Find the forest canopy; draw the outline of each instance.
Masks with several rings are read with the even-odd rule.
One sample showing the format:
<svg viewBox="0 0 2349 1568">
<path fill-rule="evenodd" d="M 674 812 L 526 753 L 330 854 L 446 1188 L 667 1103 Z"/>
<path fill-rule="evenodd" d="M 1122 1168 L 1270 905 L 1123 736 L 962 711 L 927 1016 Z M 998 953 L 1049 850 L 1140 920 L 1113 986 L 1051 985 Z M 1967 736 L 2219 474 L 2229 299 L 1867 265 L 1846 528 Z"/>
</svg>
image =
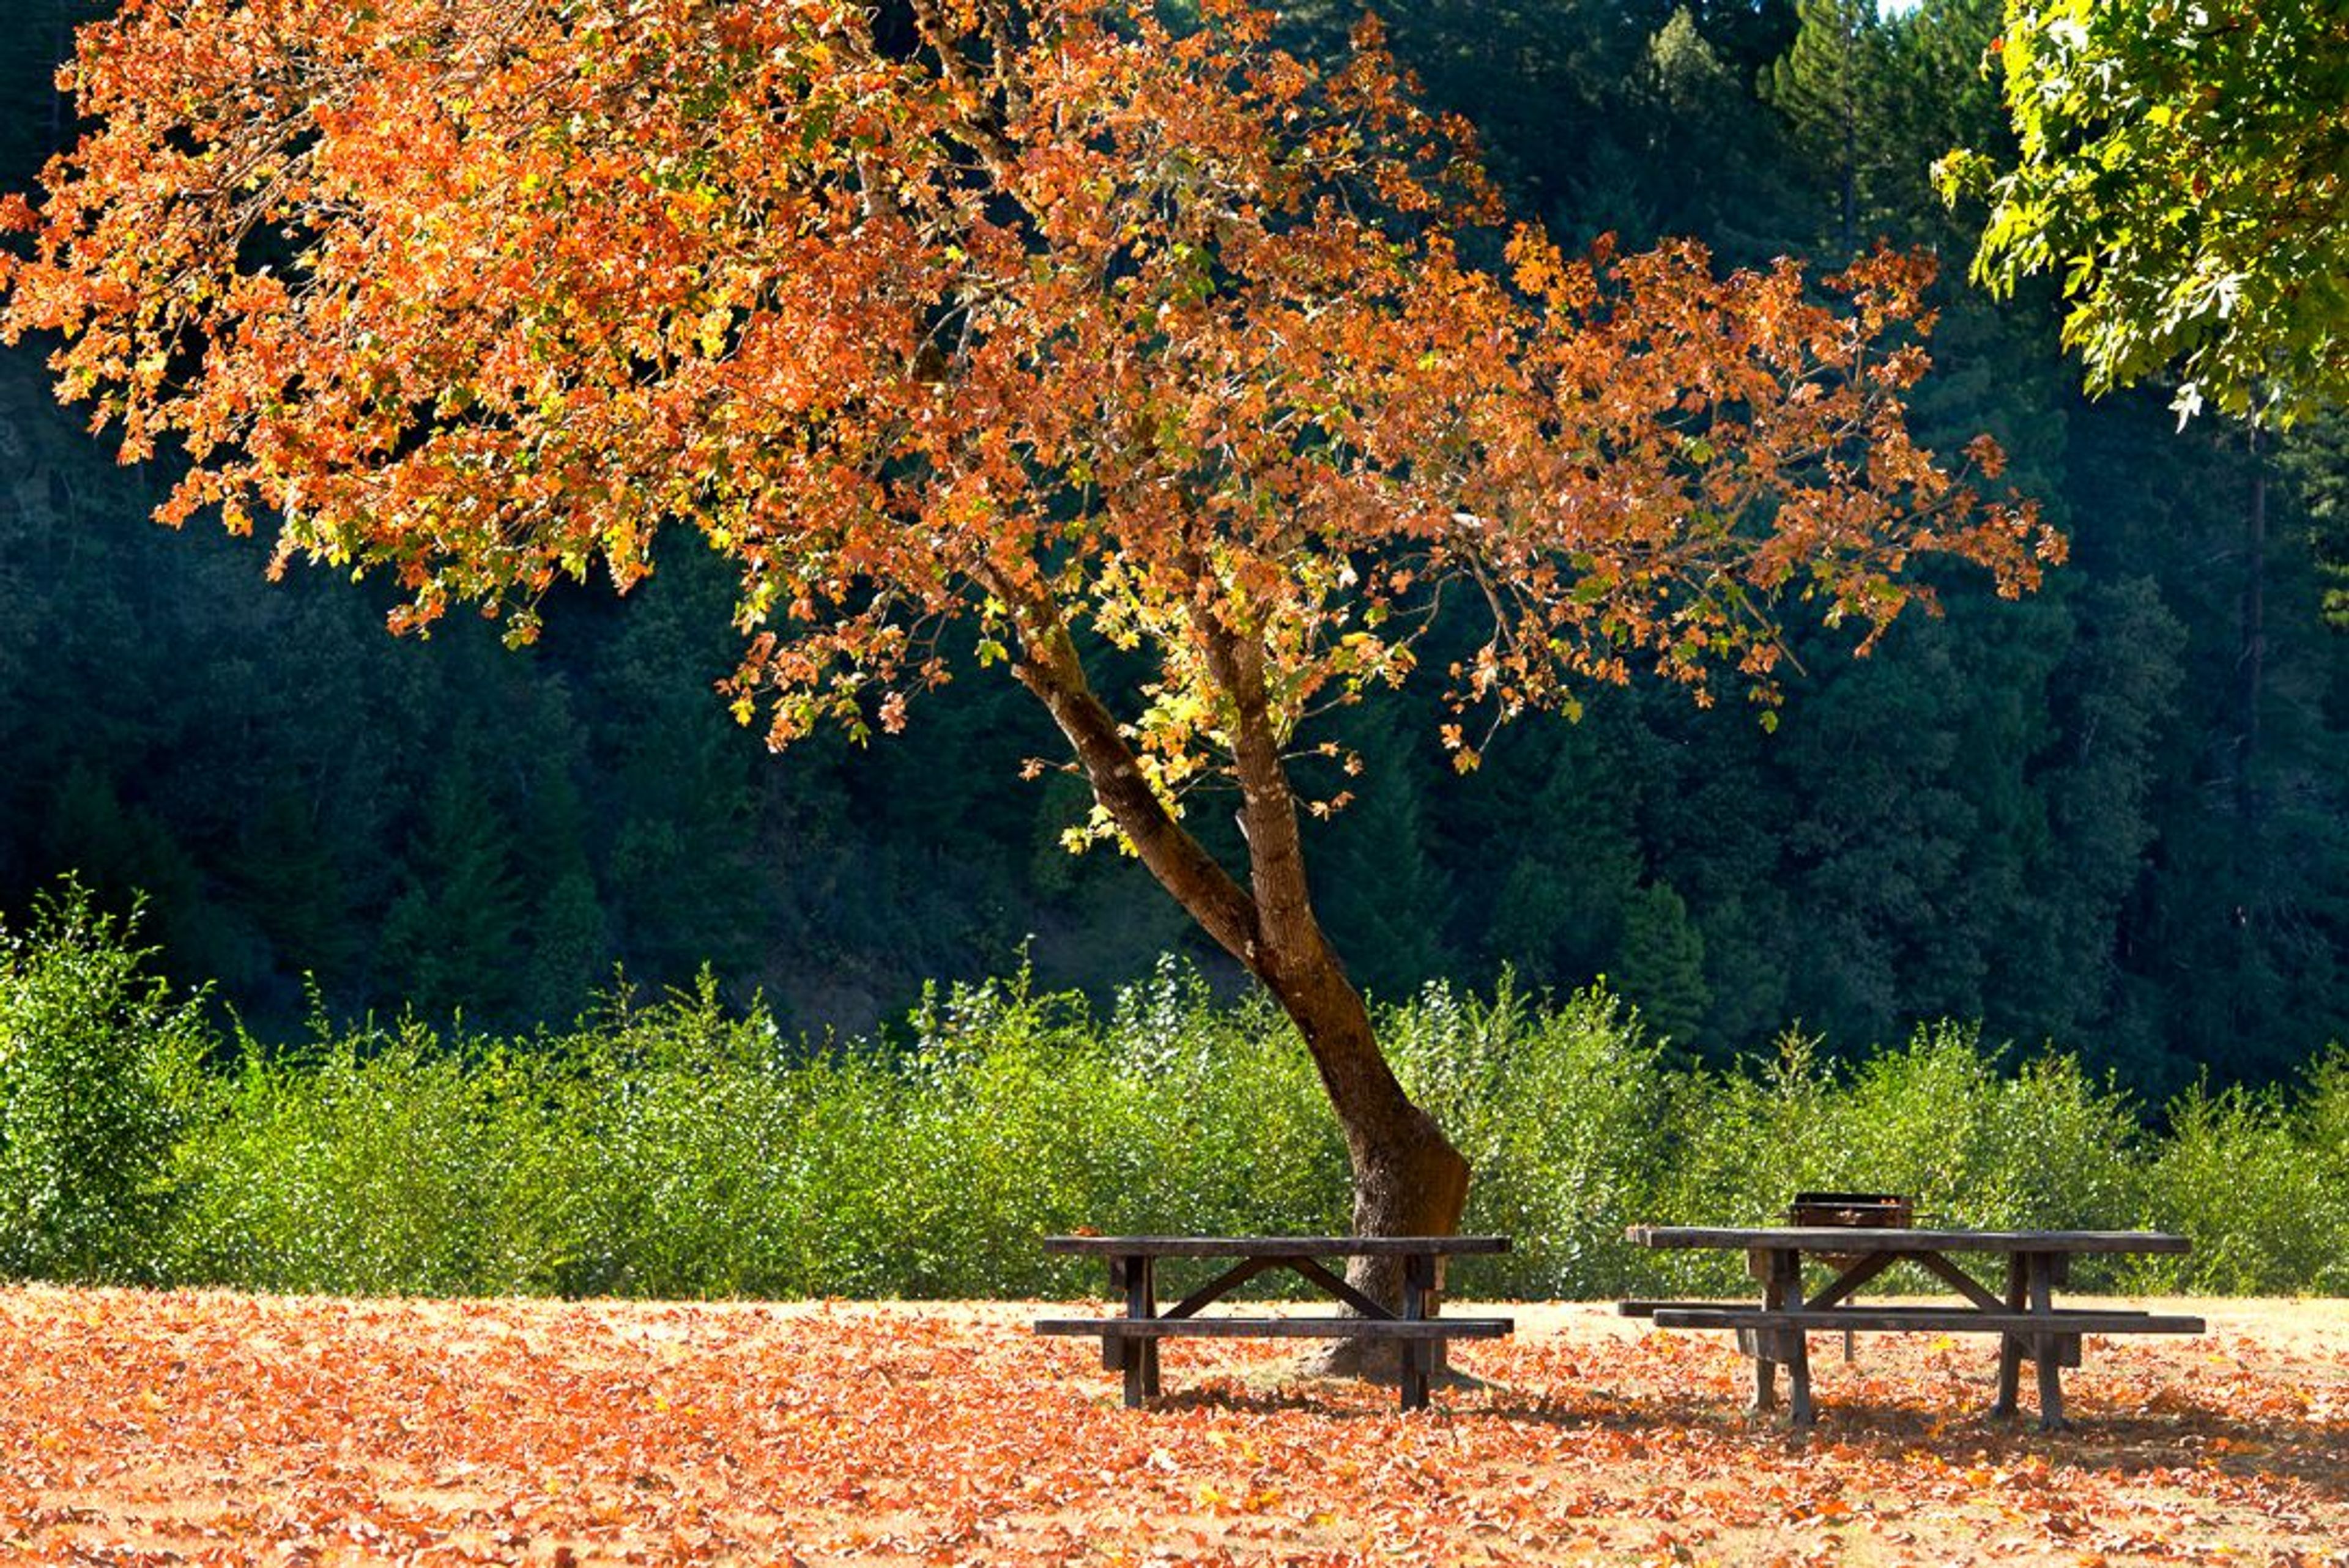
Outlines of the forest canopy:
<svg viewBox="0 0 2349 1568">
<path fill-rule="evenodd" d="M 1646 686 L 1590 698 L 1582 722 L 1515 727 L 1460 781 L 1433 741 L 1440 710 L 1340 715 L 1340 738 L 1399 761 L 1326 786 L 1356 798 L 1310 835 L 1328 921 L 1361 979 L 1383 995 L 1510 965 L 1533 983 L 1571 987 L 1603 973 L 1690 1053 L 1752 1052 L 1796 1016 L 1855 1051 L 1922 1016 L 1982 1017 L 1993 1035 L 2057 1040 L 2157 1089 L 2195 1076 L 2273 1078 L 2344 1029 L 2343 654 L 2316 623 L 2313 528 L 2330 452 L 2312 428 L 2277 466 L 2215 423 L 2175 437 L 2157 397 L 2078 402 L 2044 300 L 1992 309 L 1945 277 L 1937 379 L 1920 392 L 1925 443 L 1949 450 L 1987 428 L 2074 540 L 2075 562 L 2033 603 L 2007 605 L 1957 577 L 1940 585 L 1947 618 L 1896 627 L 1871 661 L 1849 665 L 1794 637 L 1780 733 L 1765 741 L 1740 704 L 1701 714 Z M 902 1006 L 922 978 L 1002 968 L 1025 937 L 1050 975 L 1112 985 L 1185 938 L 1116 857 L 1064 858 L 1057 841 L 1087 818 L 1066 777 L 1005 784 L 1052 742 L 1005 683 L 970 683 L 889 747 L 817 740 L 771 768 L 708 694 L 736 664 L 727 577 L 677 552 L 621 614 L 571 588 L 528 655 L 496 660 L 473 625 L 449 623 L 424 646 L 367 635 L 388 604 L 307 573 L 273 598 L 255 590 L 253 556 L 130 526 L 178 477 L 163 463 L 120 474 L 50 409 L 32 342 L 0 362 L 8 490 L 0 519 L 0 740 L 19 762 L 1 779 L 0 899 L 20 904 L 56 871 L 77 865 L 116 891 L 145 885 L 175 965 L 216 977 L 263 1024 L 299 1015 L 306 975 L 337 1010 L 402 1002 L 508 1020 L 566 1016 L 620 960 L 642 981 L 684 980 L 705 959 L 743 991 L 761 985 L 802 1025 L 857 1026 Z M 1795 47 L 1823 14 L 1783 5 L 1456 5 L 1429 0 L 1392 9 L 1394 52 L 1480 134 L 1507 203 L 1564 235 L 1696 233 L 1732 263 L 1793 254 L 1839 267 L 1847 189 L 1857 232 L 1968 254 L 1972 237 L 1928 189 L 1925 169 L 1951 146 L 1998 146 L 1997 108 L 1970 70 L 1998 29 L 1995 6 L 1935 3 L 1874 24 L 1862 51 Z M 9 62 L 11 188 L 74 131 L 40 61 Z M 1775 65 L 1848 60 L 1852 91 L 1802 99 L 1846 106 L 1849 141 L 1804 132 Z M 1352 9 L 1297 7 L 1284 37 L 1336 61 Z M 39 0 L 28 33 L 57 43 L 83 6 Z M 1475 648 L 1439 626 L 1421 662 L 1440 669 Z M 2272 471 L 2266 546 L 2251 546 L 2251 495 Z M 940 656 L 976 667 L 977 639 L 947 639 Z"/>
</svg>

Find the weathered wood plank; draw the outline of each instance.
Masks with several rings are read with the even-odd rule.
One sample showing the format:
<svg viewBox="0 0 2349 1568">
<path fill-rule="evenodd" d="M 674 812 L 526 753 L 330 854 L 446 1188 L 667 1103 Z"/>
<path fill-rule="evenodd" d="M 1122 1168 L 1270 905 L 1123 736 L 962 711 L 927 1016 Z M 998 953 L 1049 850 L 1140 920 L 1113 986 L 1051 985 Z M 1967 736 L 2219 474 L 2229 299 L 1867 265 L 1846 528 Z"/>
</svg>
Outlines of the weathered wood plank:
<svg viewBox="0 0 2349 1568">
<path fill-rule="evenodd" d="M 2115 1335 L 2133 1333 L 2199 1334 L 2207 1331 L 2199 1317 L 2119 1310 L 2061 1309 L 2050 1312 L 1984 1312 L 1971 1309 L 1888 1306 L 1836 1307 L 1819 1311 L 1779 1310 L 1748 1306 L 1665 1306 L 1650 1315 L 1659 1328 L 1781 1329 L 1812 1331 L 1865 1330 L 1896 1332 L 1992 1332 L 2030 1335 L 2051 1333 Z"/>
<path fill-rule="evenodd" d="M 1984 1315 L 1942 1298 L 1930 1301 L 1882 1302 L 1859 1305 L 1845 1305 L 1824 1308 L 1813 1305 L 1784 1309 L 1837 1325 L 1847 1315 L 1864 1313 L 1892 1318 L 1958 1316 L 1971 1319 Z M 1651 1315 L 1659 1310 L 1681 1310 L 1748 1314 L 1766 1310 L 1750 1301 L 1713 1300 L 1709 1301 L 1661 1301 L 1637 1303 L 1643 1310 L 1635 1315 Z M 2155 1315 L 2147 1309 L 2101 1305 L 2093 1306 L 2054 1307 L 2045 1315 L 2059 1321 L 2080 1315 L 2144 1319 Z M 2027 1315 L 2029 1308 L 2022 1300 L 1999 1306 L 2002 1315 Z"/>
<path fill-rule="evenodd" d="M 1033 1326 L 1035 1333 L 1061 1336 L 1101 1336 L 1107 1339 L 1158 1339 L 1171 1337 L 1308 1337 L 1420 1340 L 1503 1337 L 1514 1332 L 1514 1321 L 1508 1318 L 1444 1317 L 1413 1320 L 1300 1315 L 1270 1317 L 1109 1318 L 1038 1319 Z"/>
<path fill-rule="evenodd" d="M 1064 1236 L 1043 1237 L 1042 1248 L 1050 1254 L 1101 1256 L 1314 1258 L 1327 1257 L 1492 1254 L 1509 1252 L 1512 1241 L 1506 1236 L 1356 1237 L 1335 1236 L 1205 1237 L 1201 1236 Z"/>
<path fill-rule="evenodd" d="M 1658 1248 L 1797 1249 L 1803 1252 L 1836 1253 L 1954 1252 L 2075 1253 L 2178 1253 L 2191 1250 L 2188 1238 L 2164 1233 L 2086 1231 L 1994 1231 L 1774 1226 L 1743 1227 L 1641 1225 L 1628 1228 L 1625 1238 L 1632 1244 Z"/>
</svg>

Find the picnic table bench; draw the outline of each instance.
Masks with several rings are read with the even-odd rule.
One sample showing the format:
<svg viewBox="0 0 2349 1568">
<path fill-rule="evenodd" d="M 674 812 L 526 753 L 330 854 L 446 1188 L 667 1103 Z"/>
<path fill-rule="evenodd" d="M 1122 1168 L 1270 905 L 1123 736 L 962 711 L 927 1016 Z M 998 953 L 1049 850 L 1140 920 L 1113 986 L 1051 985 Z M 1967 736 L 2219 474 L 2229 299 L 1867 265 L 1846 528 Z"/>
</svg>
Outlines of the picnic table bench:
<svg viewBox="0 0 2349 1568">
<path fill-rule="evenodd" d="M 1799 1225 L 1754 1227 L 1634 1226 L 1626 1234 L 1633 1244 L 1660 1248 L 1715 1248 L 1744 1251 L 1764 1294 L 1760 1305 L 1714 1302 L 1625 1301 L 1618 1309 L 1669 1328 L 1726 1328 L 1739 1331 L 1741 1347 L 1754 1359 L 1754 1408 L 1775 1408 L 1775 1369 L 1786 1366 L 1792 1386 L 1791 1419 L 1799 1428 L 1815 1424 L 1806 1336 L 1814 1329 L 1997 1333 L 2002 1344 L 1993 1417 L 2013 1417 L 2022 1361 L 2036 1364 L 2041 1430 L 2064 1428 L 2059 1370 L 2080 1364 L 2082 1335 L 2203 1333 L 2201 1318 L 2124 1308 L 2058 1308 L 2053 1295 L 2067 1280 L 2069 1258 L 2085 1254 L 2175 1253 L 2189 1250 L 2186 1238 L 2159 1233 L 2083 1231 L 1990 1231 Z M 1852 1299 L 1861 1288 L 1903 1260 L 1917 1264 L 1958 1293 L 1963 1305 L 1857 1305 Z M 1994 1294 L 1952 1260 L 1952 1254 L 1982 1254 L 2005 1259 L 2003 1291 Z M 1834 1276 L 1816 1293 L 1806 1295 L 1801 1267 L 1806 1256 L 1830 1265 Z"/>
<path fill-rule="evenodd" d="M 1039 1319 L 1033 1326 L 1038 1334 L 1101 1336 L 1105 1367 L 1123 1371 L 1124 1405 L 1133 1408 L 1159 1392 L 1159 1343 L 1174 1336 L 1305 1337 L 1394 1340 L 1402 1350 L 1401 1408 L 1426 1408 L 1437 1346 L 1454 1338 L 1498 1338 L 1514 1331 L 1511 1318 L 1439 1316 L 1442 1259 L 1506 1252 L 1510 1241 L 1499 1236 L 1321 1237 L 1073 1236 L 1045 1237 L 1047 1253 L 1106 1258 L 1112 1296 L 1123 1296 L 1123 1316 Z M 1200 1315 L 1202 1310 L 1262 1274 L 1285 1267 L 1316 1284 L 1332 1303 L 1356 1314 Z M 1402 1260 L 1404 1285 L 1399 1312 L 1356 1290 L 1321 1260 L 1390 1256 Z M 1157 1304 L 1155 1265 L 1160 1259 L 1230 1258 L 1233 1264 L 1162 1311 Z"/>
</svg>

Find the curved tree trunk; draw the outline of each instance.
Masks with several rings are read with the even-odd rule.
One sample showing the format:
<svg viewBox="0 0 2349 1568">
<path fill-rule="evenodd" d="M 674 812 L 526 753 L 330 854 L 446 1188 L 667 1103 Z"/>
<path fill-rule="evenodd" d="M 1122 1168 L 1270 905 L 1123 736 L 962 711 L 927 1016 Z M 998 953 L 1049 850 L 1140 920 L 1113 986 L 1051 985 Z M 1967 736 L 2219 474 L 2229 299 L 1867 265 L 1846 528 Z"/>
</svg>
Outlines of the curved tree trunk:
<svg viewBox="0 0 2349 1568">
<path fill-rule="evenodd" d="M 1458 1231 L 1469 1186 L 1470 1166 L 1428 1115 L 1407 1098 L 1379 1049 L 1362 999 L 1323 944 L 1327 965 L 1311 982 L 1273 985 L 1274 993 L 1304 1036 L 1345 1138 L 1353 1180 L 1353 1233 L 1362 1235 L 1449 1235 Z M 1316 1370 L 1392 1377 L 1401 1369 L 1397 1341 L 1338 1340 L 1316 1360 Z M 1402 1262 L 1394 1258 L 1354 1258 L 1349 1263 L 1348 1282 L 1375 1300 L 1394 1307 L 1402 1301 Z"/>
<path fill-rule="evenodd" d="M 1151 791 L 1112 716 L 1092 690 L 1074 645 L 1047 603 L 1022 601 L 998 586 L 999 596 L 1015 606 L 1023 645 L 1019 677 L 1045 704 L 1075 751 L 1096 796 L 1155 878 L 1210 934 L 1265 985 L 1299 1030 L 1343 1133 L 1352 1171 L 1354 1232 L 1363 1235 L 1453 1234 L 1458 1230 L 1469 1185 L 1470 1166 L 1428 1115 L 1409 1099 L 1379 1047 L 1367 1008 L 1319 925 L 1308 890 L 1297 811 L 1269 713 L 1259 645 L 1215 626 L 1208 629 L 1208 667 L 1231 705 L 1233 758 L 1242 793 L 1240 822 L 1248 849 L 1248 883 L 1244 887 L 1196 842 Z M 1357 1258 L 1349 1266 L 1348 1282 L 1376 1300 L 1397 1305 L 1402 1297 L 1400 1261 Z M 1343 1342 L 1319 1363 L 1325 1370 L 1377 1373 L 1397 1363 L 1392 1343 Z"/>
</svg>

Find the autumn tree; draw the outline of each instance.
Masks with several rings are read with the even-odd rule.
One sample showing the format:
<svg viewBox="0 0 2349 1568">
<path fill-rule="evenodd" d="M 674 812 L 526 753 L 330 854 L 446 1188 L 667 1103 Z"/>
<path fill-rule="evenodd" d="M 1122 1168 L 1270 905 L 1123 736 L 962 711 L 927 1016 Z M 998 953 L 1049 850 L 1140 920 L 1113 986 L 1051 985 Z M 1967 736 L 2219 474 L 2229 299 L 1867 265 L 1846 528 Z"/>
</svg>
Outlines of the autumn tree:
<svg viewBox="0 0 2349 1568">
<path fill-rule="evenodd" d="M 950 673 L 940 639 L 953 623 L 1049 710 L 1094 802 L 1092 833 L 1122 845 L 1293 1017 L 1344 1129 L 1363 1233 L 1450 1232 L 1463 1213 L 1467 1166 L 1398 1084 L 1309 896 L 1303 818 L 1341 807 L 1355 758 L 1317 738 L 1319 715 L 1404 680 L 1431 626 L 1474 613 L 1473 651 L 1447 665 L 1452 757 L 1468 769 L 1489 727 L 1648 667 L 1706 697 L 1715 678 L 1773 702 L 1785 604 L 1876 634 L 1924 590 L 1906 574 L 1928 552 L 1978 561 L 2016 592 L 2058 548 L 2028 511 L 1983 507 L 1907 434 L 1900 398 L 1924 369 L 1918 262 L 1867 260 L 1822 304 L 1791 264 L 1719 279 L 1695 246 L 1576 259 L 1519 229 L 1498 272 L 1472 263 L 1495 215 L 1461 127 L 1420 111 L 1370 26 L 1342 65 L 1321 68 L 1272 46 L 1266 15 L 1222 2 L 1181 35 L 1123 0 L 917 0 L 906 13 L 816 0 L 133 0 L 82 34 L 70 80 L 88 131 L 5 217 L 26 237 L 5 266 L 6 337 L 55 332 L 57 382 L 139 459 L 171 438 L 186 452 L 163 521 L 216 509 L 231 530 L 274 529 L 276 560 L 386 573 L 404 591 L 398 630 L 471 601 L 527 641 L 558 579 L 642 579 L 662 528 L 684 529 L 735 564 L 746 654 L 727 694 L 781 748 L 826 725 L 892 731 Z M 1193 828 L 1211 799 L 1245 836 L 1227 866 Z"/>
</svg>

